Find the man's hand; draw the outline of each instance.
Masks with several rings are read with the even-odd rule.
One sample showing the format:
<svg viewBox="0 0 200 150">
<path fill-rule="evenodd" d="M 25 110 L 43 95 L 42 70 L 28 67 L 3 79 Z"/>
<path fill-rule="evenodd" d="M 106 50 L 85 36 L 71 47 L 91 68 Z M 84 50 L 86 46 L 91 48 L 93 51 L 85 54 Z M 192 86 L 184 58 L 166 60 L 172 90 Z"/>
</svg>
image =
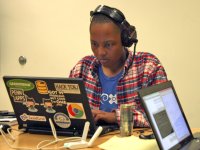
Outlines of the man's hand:
<svg viewBox="0 0 200 150">
<path fill-rule="evenodd" d="M 115 112 L 106 112 L 99 110 L 92 110 L 93 116 L 96 123 L 98 120 L 103 120 L 108 123 L 116 123 L 116 117 Z"/>
</svg>

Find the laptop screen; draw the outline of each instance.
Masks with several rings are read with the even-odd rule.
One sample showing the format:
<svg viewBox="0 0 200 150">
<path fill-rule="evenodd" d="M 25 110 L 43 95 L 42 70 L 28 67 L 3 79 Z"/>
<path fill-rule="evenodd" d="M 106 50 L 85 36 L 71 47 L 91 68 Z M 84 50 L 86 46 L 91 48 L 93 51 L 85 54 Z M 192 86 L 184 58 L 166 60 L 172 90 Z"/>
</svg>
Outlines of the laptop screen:
<svg viewBox="0 0 200 150">
<path fill-rule="evenodd" d="M 166 88 L 166 89 L 146 95 L 142 98 L 149 115 L 152 125 L 154 128 L 157 135 L 157 137 L 163 149 L 169 149 L 171 148 L 186 138 L 190 136 L 190 131 L 188 127 L 178 103 L 177 98 L 174 93 L 173 89 L 170 87 Z"/>
</svg>

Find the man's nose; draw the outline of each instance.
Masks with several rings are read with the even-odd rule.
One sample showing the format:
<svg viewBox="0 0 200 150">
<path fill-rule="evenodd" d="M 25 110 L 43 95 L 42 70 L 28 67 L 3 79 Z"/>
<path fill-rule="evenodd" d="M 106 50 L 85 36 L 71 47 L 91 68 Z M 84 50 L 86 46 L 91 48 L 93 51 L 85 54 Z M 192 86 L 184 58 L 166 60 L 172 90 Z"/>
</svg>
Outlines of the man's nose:
<svg viewBox="0 0 200 150">
<path fill-rule="evenodd" d="M 103 46 L 100 46 L 98 49 L 98 55 L 101 56 L 102 56 L 106 55 L 107 51 L 106 50 Z"/>
</svg>

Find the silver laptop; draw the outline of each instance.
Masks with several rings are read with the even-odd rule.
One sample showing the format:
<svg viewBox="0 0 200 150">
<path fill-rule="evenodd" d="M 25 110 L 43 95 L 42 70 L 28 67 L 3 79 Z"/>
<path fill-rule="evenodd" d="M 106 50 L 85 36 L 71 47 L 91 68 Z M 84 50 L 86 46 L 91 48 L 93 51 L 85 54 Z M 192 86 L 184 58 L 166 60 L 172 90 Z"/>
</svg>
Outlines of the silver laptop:
<svg viewBox="0 0 200 150">
<path fill-rule="evenodd" d="M 200 150 L 200 146 L 199 133 L 197 138 L 192 133 L 184 113 L 179 100 L 176 93 L 173 85 L 171 81 L 167 81 L 167 82 L 152 86 L 142 89 L 138 91 L 139 96 L 143 105 L 149 121 L 157 141 L 158 145 L 161 150 L 175 149 L 192 150 Z"/>
<path fill-rule="evenodd" d="M 84 125 L 86 121 L 90 121 L 90 131 L 88 135 L 92 136 L 98 127 L 95 123 L 91 111 L 86 93 L 84 83 L 82 79 L 74 78 L 64 78 L 36 77 L 14 76 L 3 76 L 6 88 L 16 116 L 20 128 L 24 128 L 27 132 L 31 133 L 46 134 L 51 134 L 51 128 L 49 122 L 49 117 L 53 121 L 58 135 L 75 136 L 82 135 Z M 118 129 L 117 124 L 100 124 L 103 128 L 102 134 Z"/>
</svg>

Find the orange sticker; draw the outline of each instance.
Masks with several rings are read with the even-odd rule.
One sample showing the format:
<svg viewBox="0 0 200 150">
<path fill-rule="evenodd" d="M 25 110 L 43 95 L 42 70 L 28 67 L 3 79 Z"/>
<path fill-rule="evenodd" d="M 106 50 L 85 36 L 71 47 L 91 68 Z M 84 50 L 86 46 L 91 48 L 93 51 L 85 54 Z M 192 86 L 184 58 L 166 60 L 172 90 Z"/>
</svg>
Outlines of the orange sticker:
<svg viewBox="0 0 200 150">
<path fill-rule="evenodd" d="M 48 94 L 48 88 L 46 82 L 42 80 L 37 80 L 35 81 L 36 87 L 37 89 L 40 94 Z"/>
</svg>

